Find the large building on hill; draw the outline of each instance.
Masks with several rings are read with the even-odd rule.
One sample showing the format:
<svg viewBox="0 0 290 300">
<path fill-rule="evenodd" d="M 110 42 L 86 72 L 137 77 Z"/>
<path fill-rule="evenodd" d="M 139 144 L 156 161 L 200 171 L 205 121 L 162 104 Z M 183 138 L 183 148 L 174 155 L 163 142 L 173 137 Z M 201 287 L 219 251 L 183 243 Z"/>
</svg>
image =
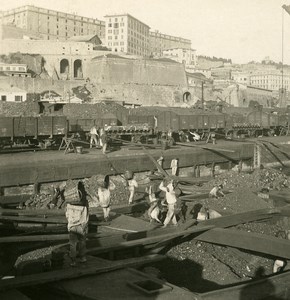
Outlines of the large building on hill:
<svg viewBox="0 0 290 300">
<path fill-rule="evenodd" d="M 0 33 L 0 39 L 7 39 L 16 38 L 20 39 L 24 36 L 34 39 L 57 40 L 62 41 L 79 36 L 90 36 L 97 35 L 102 41 L 106 41 L 106 45 L 114 52 L 120 52 L 142 56 L 162 57 L 163 51 L 174 48 L 191 49 L 191 41 L 184 38 L 161 33 L 159 31 L 149 32 L 150 27 L 134 17 L 128 14 L 111 15 L 105 16 L 105 21 L 100 20 L 77 15 L 38 7 L 30 5 L 27 5 L 6 11 L 0 12 L 0 24 L 7 26 L 1 30 L 3 34 Z M 21 32 L 16 29 L 21 29 Z"/>
<path fill-rule="evenodd" d="M 113 52 L 122 52 L 124 53 L 142 56 L 149 56 L 149 31 L 150 27 L 144 23 L 135 18 L 129 14 L 123 14 L 119 15 L 109 15 L 105 16 L 106 22 L 106 27 L 105 31 L 106 39 L 106 43 L 108 48 L 112 49 Z"/>
<path fill-rule="evenodd" d="M 0 16 L 2 20 L 2 24 L 12 24 L 19 28 L 24 29 L 33 34 L 40 35 L 42 39 L 53 40 L 65 40 L 73 36 L 97 34 L 100 38 L 105 38 L 105 22 L 95 19 L 57 11 L 28 5 L 2 12 Z"/>
<path fill-rule="evenodd" d="M 161 33 L 159 31 L 149 32 L 149 39 L 150 55 L 154 57 L 160 57 L 163 55 L 163 51 L 166 50 L 175 48 L 186 49 L 191 49 L 191 40 L 179 37 L 169 35 Z"/>
</svg>

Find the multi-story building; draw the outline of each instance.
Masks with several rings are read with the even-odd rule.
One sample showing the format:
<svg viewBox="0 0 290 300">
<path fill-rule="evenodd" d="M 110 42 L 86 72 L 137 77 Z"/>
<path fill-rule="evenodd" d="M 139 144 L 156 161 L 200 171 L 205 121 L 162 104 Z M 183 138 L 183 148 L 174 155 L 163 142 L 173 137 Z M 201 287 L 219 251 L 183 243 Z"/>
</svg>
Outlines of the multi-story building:
<svg viewBox="0 0 290 300">
<path fill-rule="evenodd" d="M 180 48 L 173 48 L 171 49 L 163 50 L 163 57 L 169 58 L 173 60 L 183 64 L 186 66 L 196 66 L 196 50 L 192 49 Z"/>
<path fill-rule="evenodd" d="M 31 73 L 27 73 L 28 69 L 26 64 L 15 64 L 1 63 L 0 61 L 0 72 L 7 76 L 22 77 L 31 77 Z"/>
<path fill-rule="evenodd" d="M 105 35 L 106 33 L 106 43 L 108 48 L 112 49 L 113 52 L 124 52 L 124 53 L 142 56 L 149 56 L 149 31 L 150 27 L 132 16 L 128 14 L 124 14 L 120 15 L 109 15 L 105 16 L 106 24 Z"/>
<path fill-rule="evenodd" d="M 290 90 L 290 75 L 288 74 L 282 74 L 281 71 L 277 70 L 276 71 L 268 72 L 262 72 L 254 74 L 251 74 L 250 79 L 250 85 L 253 86 L 265 89 L 274 90 L 278 91 L 277 90 L 281 89 Z"/>
<path fill-rule="evenodd" d="M 165 34 L 163 34 L 158 31 L 154 31 L 149 33 L 150 39 L 149 38 L 150 50 L 150 56 L 155 57 L 160 57 L 163 55 L 163 51 L 169 49 L 177 48 L 184 49 L 191 49 L 191 40 Z"/>
<path fill-rule="evenodd" d="M 249 72 L 232 71 L 231 74 L 231 79 L 235 81 L 237 83 L 246 85 L 250 85 L 250 76 Z"/>
<path fill-rule="evenodd" d="M 101 39 L 105 34 L 105 22 L 92 18 L 84 17 L 73 14 L 66 13 L 28 5 L 2 12 L 0 15 L 1 20 L 3 24 L 13 24 L 17 27 L 27 30 L 31 33 L 40 34 L 42 39 L 52 39 L 65 40 L 73 36 L 97 34 Z"/>
</svg>

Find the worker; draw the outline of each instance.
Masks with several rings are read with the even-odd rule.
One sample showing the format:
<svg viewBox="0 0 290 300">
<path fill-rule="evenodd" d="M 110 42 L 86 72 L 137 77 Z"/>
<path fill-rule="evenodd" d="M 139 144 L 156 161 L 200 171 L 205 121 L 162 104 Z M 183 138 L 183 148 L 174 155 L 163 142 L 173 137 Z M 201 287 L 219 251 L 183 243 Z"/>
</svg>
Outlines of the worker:
<svg viewBox="0 0 290 300">
<path fill-rule="evenodd" d="M 214 144 L 218 143 L 216 141 L 216 134 L 214 132 L 212 133 L 211 134 L 212 143 Z"/>
<path fill-rule="evenodd" d="M 176 158 L 172 159 L 171 164 L 170 168 L 171 166 L 172 175 L 177 176 L 178 168 L 178 160 L 179 159 Z"/>
<path fill-rule="evenodd" d="M 221 184 L 219 185 L 215 185 L 209 193 L 209 197 L 215 198 L 219 199 L 217 198 L 223 197 L 225 196 L 222 190 L 223 190 L 223 185 Z"/>
<path fill-rule="evenodd" d="M 157 159 L 157 163 L 161 166 L 162 169 L 163 167 L 163 163 L 164 159 L 163 156 L 161 156 Z"/>
<path fill-rule="evenodd" d="M 197 215 L 197 221 L 201 221 L 205 220 L 218 218 L 222 216 L 221 214 L 214 210 L 207 207 L 202 206 L 200 209 L 200 210 Z"/>
<path fill-rule="evenodd" d="M 90 132 L 90 148 L 94 147 L 93 146 L 93 142 L 95 142 L 95 144 L 96 148 L 97 148 L 99 144 L 98 141 L 99 137 L 96 126 L 95 125 L 91 127 Z"/>
<path fill-rule="evenodd" d="M 199 141 L 201 140 L 201 137 L 198 133 L 189 131 L 190 135 L 191 134 L 193 141 L 196 141 L 194 142 Z"/>
<path fill-rule="evenodd" d="M 159 204 L 159 200 L 160 199 L 156 198 L 156 195 L 154 191 L 154 186 L 155 185 L 151 184 L 146 188 L 146 193 L 147 191 L 148 195 L 150 206 L 148 210 L 148 215 L 150 222 L 150 223 L 154 220 L 155 220 L 159 223 L 161 223 L 160 219 L 159 218 L 160 211 Z"/>
<path fill-rule="evenodd" d="M 107 147 L 108 143 L 108 138 L 107 134 L 105 130 L 104 131 L 103 129 L 102 134 L 100 138 L 102 142 L 102 153 L 105 154 L 106 154 Z"/>
<path fill-rule="evenodd" d="M 130 194 L 129 197 L 129 203 L 128 203 L 129 205 L 133 203 L 133 201 L 135 193 L 136 188 L 138 188 L 138 184 L 134 176 L 134 174 L 132 174 L 132 178 L 127 181 L 128 185 L 128 189 Z"/>
<path fill-rule="evenodd" d="M 88 225 L 89 215 L 87 206 L 82 203 L 78 205 L 73 205 L 68 203 L 66 207 L 66 212 L 65 214 L 68 222 L 69 242 L 70 250 L 71 266 L 76 267 L 77 248 L 79 253 L 81 263 L 85 263 L 87 260 L 85 255 L 86 249 L 86 238 L 88 231 Z"/>
<path fill-rule="evenodd" d="M 104 179 L 104 181 L 98 184 L 98 197 L 100 205 L 101 206 L 103 210 L 104 218 L 105 222 L 108 222 L 109 220 L 109 215 L 111 207 L 111 191 L 112 191 L 116 188 L 115 184 L 111 181 L 110 180 L 106 181 Z"/>
<path fill-rule="evenodd" d="M 168 208 L 165 220 L 163 224 L 163 228 L 166 228 L 170 221 L 172 222 L 174 226 L 178 226 L 175 214 L 175 206 L 177 201 L 176 196 L 174 189 L 175 189 L 175 184 L 174 180 L 170 179 L 168 183 L 166 179 L 164 180 L 163 180 L 159 186 L 159 188 L 160 190 L 165 192 L 166 194 L 165 198 L 166 200 L 167 208 Z"/>
<path fill-rule="evenodd" d="M 274 262 L 273 269 L 273 273 L 277 273 L 283 271 L 283 270 L 286 265 L 286 261 L 281 259 L 276 259 Z"/>
</svg>

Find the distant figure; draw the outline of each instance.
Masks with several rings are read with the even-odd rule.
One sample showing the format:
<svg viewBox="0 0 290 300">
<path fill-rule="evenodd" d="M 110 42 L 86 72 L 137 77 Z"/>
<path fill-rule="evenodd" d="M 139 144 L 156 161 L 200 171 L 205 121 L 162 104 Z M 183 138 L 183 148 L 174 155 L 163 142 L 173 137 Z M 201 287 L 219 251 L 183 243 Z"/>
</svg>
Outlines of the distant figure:
<svg viewBox="0 0 290 300">
<path fill-rule="evenodd" d="M 171 220 L 174 226 L 178 226 L 175 214 L 175 206 L 177 201 L 176 196 L 174 189 L 175 189 L 173 180 L 170 180 L 169 183 L 166 183 L 166 180 L 163 180 L 159 186 L 159 189 L 165 192 L 166 193 L 166 197 L 167 207 L 168 208 L 166 218 L 164 222 L 163 228 L 167 227 L 167 226 Z"/>
<path fill-rule="evenodd" d="M 177 175 L 178 167 L 178 160 L 179 159 L 176 158 L 172 159 L 171 164 L 170 168 L 171 166 L 172 175 L 176 176 Z"/>
<path fill-rule="evenodd" d="M 145 189 L 148 194 L 150 205 L 149 209 L 148 210 L 148 216 L 151 223 L 154 219 L 155 220 L 159 223 L 161 223 L 161 222 L 159 218 L 160 210 L 159 205 L 159 201 L 156 197 L 153 186 L 151 185 Z"/>
<path fill-rule="evenodd" d="M 109 216 L 111 204 L 111 191 L 112 191 L 116 188 L 115 184 L 111 181 L 105 182 L 104 180 L 103 186 L 99 186 L 98 189 L 98 196 L 100 204 L 101 208 L 102 206 L 104 217 L 104 219 L 107 223 L 109 220 Z"/>
<path fill-rule="evenodd" d="M 108 143 L 108 137 L 106 132 L 104 130 L 103 132 L 100 138 L 101 138 L 102 144 L 102 153 L 105 154 L 106 154 L 107 147 Z"/>
<path fill-rule="evenodd" d="M 222 216 L 221 214 L 214 210 L 210 209 L 207 207 L 202 206 L 197 216 L 197 221 L 201 221 L 205 220 L 218 218 Z"/>
<path fill-rule="evenodd" d="M 97 149 L 98 145 L 98 141 L 99 137 L 96 126 L 92 126 L 94 127 L 91 127 L 90 132 L 90 148 L 94 147 L 93 146 L 93 142 L 94 142 Z"/>
<path fill-rule="evenodd" d="M 99 129 L 100 143 L 101 148 L 103 145 L 102 139 L 101 138 L 104 133 L 105 132 L 103 128 L 102 127 Z"/>
<path fill-rule="evenodd" d="M 223 197 L 225 196 L 222 190 L 223 190 L 223 185 L 221 184 L 219 185 L 214 186 L 210 192 L 209 193 L 209 197 L 215 198 L 219 199 L 217 198 Z"/>
<path fill-rule="evenodd" d="M 273 273 L 277 273 L 283 271 L 283 270 L 286 265 L 286 261 L 278 259 L 276 260 L 275 261 L 273 267 Z"/>
<path fill-rule="evenodd" d="M 163 168 L 163 163 L 164 159 L 162 156 L 158 158 L 157 160 L 158 164 L 162 167 L 160 168 Z"/>
<path fill-rule="evenodd" d="M 193 141 L 200 141 L 201 140 L 201 136 L 195 132 L 193 132 L 189 131 L 189 132 L 192 136 Z"/>
<path fill-rule="evenodd" d="M 156 130 L 158 126 L 158 120 L 156 116 L 154 116 L 154 130 Z"/>
<path fill-rule="evenodd" d="M 87 260 L 85 255 L 86 249 L 86 238 L 88 231 L 88 224 L 89 216 L 87 207 L 82 205 L 77 205 L 67 204 L 66 209 L 66 213 L 65 213 L 68 223 L 69 240 L 70 250 L 71 266 L 74 267 L 76 266 L 77 248 L 80 256 L 80 262 L 85 263 Z"/>
<path fill-rule="evenodd" d="M 129 198 L 129 203 L 128 203 L 129 205 L 132 204 L 134 197 L 135 193 L 135 189 L 138 188 L 138 184 L 134 177 L 134 176 L 133 174 L 133 178 L 129 180 L 128 181 L 128 189 L 130 193 Z"/>
</svg>

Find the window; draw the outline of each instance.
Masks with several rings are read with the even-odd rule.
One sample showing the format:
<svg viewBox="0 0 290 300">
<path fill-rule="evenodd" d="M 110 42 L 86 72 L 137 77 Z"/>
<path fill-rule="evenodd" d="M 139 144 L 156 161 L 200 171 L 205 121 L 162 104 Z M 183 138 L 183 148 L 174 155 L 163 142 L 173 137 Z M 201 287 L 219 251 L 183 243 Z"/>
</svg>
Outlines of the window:
<svg viewBox="0 0 290 300">
<path fill-rule="evenodd" d="M 1 101 L 5 101 L 3 102 L 7 101 L 7 96 L 5 95 L 1 95 Z"/>
<path fill-rule="evenodd" d="M 119 28 L 119 24 L 118 23 L 114 23 L 114 28 Z"/>
<path fill-rule="evenodd" d="M 108 36 L 108 40 L 112 40 L 112 36 Z"/>
<path fill-rule="evenodd" d="M 112 33 L 112 30 L 108 30 L 108 33 Z"/>
<path fill-rule="evenodd" d="M 118 18 L 115 18 L 115 22 L 119 21 L 118 20 Z"/>
<path fill-rule="evenodd" d="M 15 102 L 22 102 L 23 96 L 18 96 L 20 95 L 16 96 L 15 97 Z"/>
<path fill-rule="evenodd" d="M 109 22 L 108 27 L 112 27 L 112 23 L 110 23 Z"/>
</svg>

